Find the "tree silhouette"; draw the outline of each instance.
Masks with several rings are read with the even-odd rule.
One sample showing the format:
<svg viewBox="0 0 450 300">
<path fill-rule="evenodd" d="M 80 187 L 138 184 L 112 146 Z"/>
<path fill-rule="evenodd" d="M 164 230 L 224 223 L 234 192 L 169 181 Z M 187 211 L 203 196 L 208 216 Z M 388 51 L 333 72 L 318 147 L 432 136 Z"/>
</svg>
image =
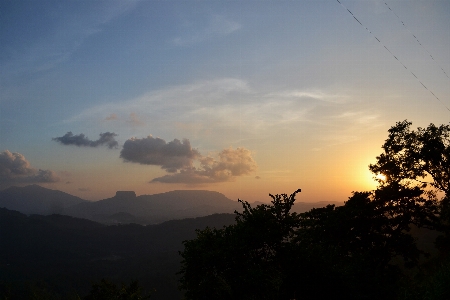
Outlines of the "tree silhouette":
<svg viewBox="0 0 450 300">
<path fill-rule="evenodd" d="M 441 211 L 437 211 L 437 191 L 426 189 L 428 184 L 448 195 L 448 166 L 450 155 L 449 128 L 445 126 L 437 127 L 430 125 L 427 129 L 409 130 L 410 122 L 404 121 L 389 129 L 389 136 L 383 147 L 384 153 L 377 157 L 377 164 L 368 166 L 375 175 L 381 173 L 388 177 L 384 180 L 378 179 L 379 185 L 375 191 L 356 192 L 341 206 L 330 205 L 300 214 L 290 212 L 299 189 L 289 196 L 285 194 L 272 196 L 272 205 L 259 205 L 252 208 L 249 203 L 241 200 L 243 213 L 236 212 L 236 224 L 219 229 L 198 230 L 196 239 L 183 242 L 186 249 L 181 252 L 182 260 L 180 287 L 186 292 L 186 299 L 327 299 L 337 297 L 348 299 L 396 299 L 401 274 L 400 261 L 407 267 L 417 266 L 421 253 L 410 233 L 411 226 L 435 228 Z M 426 184 L 427 175 L 434 180 Z M 435 148 L 441 152 L 434 153 Z"/>
<path fill-rule="evenodd" d="M 139 300 L 150 299 L 150 296 L 142 296 L 142 289 L 137 281 L 132 281 L 128 286 L 123 284 L 119 287 L 115 284 L 105 279 L 101 279 L 100 283 L 95 283 L 93 284 L 89 295 L 88 295 L 83 299 L 88 300 Z"/>
<path fill-rule="evenodd" d="M 183 258 L 181 272 L 181 288 L 185 290 L 187 299 L 278 299 L 280 294 L 284 276 L 283 269 L 290 257 L 282 254 L 288 251 L 294 230 L 299 224 L 299 215 L 289 212 L 295 200 L 295 195 L 301 190 L 298 190 L 289 196 L 285 194 L 272 196 L 272 205 L 262 205 L 252 208 L 248 202 L 239 200 L 243 206 L 243 213 L 236 212 L 236 224 L 219 229 L 212 229 L 198 230 L 196 239 L 183 242 L 185 247 L 184 251 L 180 253 Z"/>
<path fill-rule="evenodd" d="M 366 299 L 394 298 L 395 294 L 394 289 L 400 277 L 400 268 L 391 261 L 396 257 L 402 257 L 406 267 L 417 264 L 421 252 L 416 246 L 414 239 L 408 232 L 412 224 L 422 225 L 433 221 L 433 205 L 420 197 L 422 193 L 420 190 L 390 192 L 381 189 L 374 192 L 355 192 L 343 206 L 337 207 L 330 205 L 300 214 L 290 212 L 298 190 L 289 196 L 285 194 L 272 196 L 272 205 L 259 205 L 253 208 L 246 202 L 240 200 L 244 209 L 242 213 L 236 212 L 236 224 L 219 229 L 197 230 L 197 239 L 184 241 L 185 250 L 180 253 L 183 258 L 181 272 L 181 288 L 186 291 L 186 299 L 292 299 L 296 297 L 311 298 L 324 298 L 331 297 L 337 293 L 349 299 Z M 319 288 L 321 282 L 327 282 L 327 288 Z"/>
<path fill-rule="evenodd" d="M 369 166 L 370 170 L 376 174 L 380 173 L 386 175 L 386 181 L 379 180 L 381 184 L 386 185 L 395 182 L 405 185 L 412 185 L 424 188 L 428 185 L 444 193 L 446 197 L 450 197 L 450 125 L 444 125 L 436 126 L 432 123 L 426 128 L 419 128 L 416 130 L 409 129 L 412 123 L 405 120 L 398 123 L 387 131 L 389 132 L 388 138 L 382 146 L 384 152 L 378 156 L 376 164 Z"/>
<path fill-rule="evenodd" d="M 385 180 L 378 179 L 381 191 L 386 194 L 391 193 L 399 189 L 405 192 L 416 193 L 420 191 L 429 201 L 433 201 L 439 204 L 439 214 L 441 221 L 439 225 L 439 229 L 445 231 L 447 238 L 441 240 L 440 246 L 450 245 L 450 229 L 449 225 L 450 217 L 450 125 L 442 125 L 438 126 L 431 124 L 426 128 L 419 128 L 416 130 L 410 130 L 412 123 L 405 120 L 396 124 L 396 125 L 390 128 L 388 138 L 383 145 L 383 153 L 377 156 L 377 162 L 369 167 L 374 174 L 382 174 L 386 176 Z"/>
</svg>

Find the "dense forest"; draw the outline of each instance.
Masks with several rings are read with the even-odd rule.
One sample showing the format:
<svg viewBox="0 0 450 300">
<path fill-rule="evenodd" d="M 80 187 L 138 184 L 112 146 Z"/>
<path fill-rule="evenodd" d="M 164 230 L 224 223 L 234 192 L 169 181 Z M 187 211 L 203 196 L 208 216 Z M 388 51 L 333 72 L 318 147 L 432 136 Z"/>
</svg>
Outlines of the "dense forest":
<svg viewBox="0 0 450 300">
<path fill-rule="evenodd" d="M 337 297 L 347 299 L 450 299 L 450 261 L 448 257 L 450 246 L 450 125 L 430 126 L 413 130 L 410 122 L 404 121 L 392 126 L 375 164 L 369 166 L 379 184 L 374 191 L 354 191 L 343 206 L 330 205 L 299 213 L 291 210 L 301 189 L 289 194 L 271 195 L 271 204 L 252 205 L 239 199 L 243 209 L 233 214 L 216 214 L 206 217 L 170 221 L 157 225 L 145 226 L 134 224 L 108 226 L 87 220 L 59 215 L 26 215 L 6 209 L 0 209 L 0 299 L 287 299 L 329 299 Z"/>
<path fill-rule="evenodd" d="M 42 216 L 38 215 L 26 215 L 5 209 L 0 209 L 0 294 L 2 299 L 77 299 L 77 295 L 82 297 L 88 294 L 93 284 L 100 283 L 102 278 L 119 286 L 123 283 L 127 285 L 137 280 L 145 293 L 152 292 L 152 299 L 181 299 L 181 294 L 177 287 L 180 258 L 178 253 L 182 248 L 181 241 L 195 238 L 195 229 L 210 226 L 219 228 L 234 223 L 234 216 L 230 214 L 217 214 L 206 217 L 170 221 L 157 225 L 144 226 L 135 224 L 113 225 L 109 226 L 82 219 L 59 215 Z"/>
</svg>

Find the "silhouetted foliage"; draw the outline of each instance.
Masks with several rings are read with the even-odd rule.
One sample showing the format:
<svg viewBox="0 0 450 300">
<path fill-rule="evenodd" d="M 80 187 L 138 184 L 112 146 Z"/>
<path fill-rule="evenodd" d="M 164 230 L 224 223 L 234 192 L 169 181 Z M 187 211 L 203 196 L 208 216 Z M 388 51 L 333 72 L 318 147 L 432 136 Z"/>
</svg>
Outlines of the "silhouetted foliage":
<svg viewBox="0 0 450 300">
<path fill-rule="evenodd" d="M 439 257 L 439 259 L 433 261 L 432 265 L 422 269 L 414 278 L 408 278 L 409 280 L 402 285 L 398 300 L 445 300 L 450 299 L 450 260 Z"/>
<path fill-rule="evenodd" d="M 236 224 L 219 229 L 213 229 L 197 230 L 197 239 L 184 242 L 185 249 L 181 253 L 183 260 L 181 272 L 182 276 L 181 283 L 188 299 L 277 299 L 282 291 L 281 287 L 283 283 L 284 267 L 290 259 L 290 255 L 279 255 L 284 252 L 288 253 L 290 245 L 289 240 L 293 238 L 294 229 L 299 225 L 299 216 L 295 213 L 291 214 L 290 210 L 295 200 L 295 196 L 299 190 L 288 196 L 284 194 L 272 196 L 272 205 L 259 205 L 253 209 L 247 202 L 240 200 L 244 209 L 242 213 L 236 212 Z"/>
<path fill-rule="evenodd" d="M 400 183 L 406 186 L 413 184 L 422 188 L 428 184 L 437 189 L 445 193 L 446 197 L 450 196 L 450 125 L 444 125 L 436 126 L 432 123 L 426 128 L 419 128 L 416 130 L 409 129 L 413 123 L 406 121 L 398 122 L 388 130 L 389 134 L 387 139 L 382 147 L 384 152 L 377 157 L 377 163 L 369 166 L 370 170 L 376 174 L 381 173 L 388 177 L 384 182 L 380 180 L 380 184 L 389 184 L 392 182 Z"/>
<path fill-rule="evenodd" d="M 243 213 L 236 212 L 236 224 L 219 229 L 208 229 L 197 231 L 197 239 L 184 241 L 185 250 L 181 252 L 182 260 L 180 287 L 185 290 L 187 299 L 313 299 L 328 299 L 337 297 L 348 299 L 397 299 L 403 267 L 417 266 L 422 253 L 410 232 L 412 225 L 418 228 L 441 229 L 447 218 L 446 204 L 449 195 L 450 151 L 450 127 L 430 125 L 427 129 L 409 130 L 410 122 L 404 121 L 389 129 L 389 137 L 383 146 L 384 153 L 377 157 L 377 163 L 368 167 L 375 174 L 384 174 L 387 180 L 378 179 L 379 185 L 376 190 L 368 192 L 356 192 L 341 206 L 330 205 L 299 214 L 290 212 L 298 190 L 289 196 L 285 194 L 272 196 L 272 205 L 262 205 L 252 208 L 249 203 L 240 200 L 244 209 Z M 440 203 L 437 197 L 439 190 L 445 194 Z M 426 189 L 430 185 L 434 190 Z"/>
<path fill-rule="evenodd" d="M 377 162 L 369 167 L 374 174 L 382 174 L 386 176 L 385 180 L 378 179 L 382 190 L 387 190 L 388 194 L 400 188 L 403 192 L 416 193 L 420 191 L 430 201 L 438 203 L 439 210 L 435 213 L 440 216 L 441 221 L 438 229 L 442 230 L 446 232 L 446 238 L 441 238 L 439 245 L 444 248 L 450 246 L 450 229 L 449 225 L 450 217 L 450 125 L 442 125 L 438 126 L 431 124 L 426 128 L 419 128 L 416 130 L 410 130 L 412 123 L 404 120 L 389 129 L 389 135 L 382 147 L 384 151 L 377 158 Z"/>
<path fill-rule="evenodd" d="M 27 216 L 18 212 L 0 208 L 0 299 L 18 300 L 33 299 L 31 295 L 44 295 L 43 299 L 77 299 L 76 294 L 82 297 L 91 291 L 91 282 L 99 282 L 102 277 L 115 282 L 128 282 L 132 279 L 138 279 L 145 291 L 153 291 L 150 299 L 181 299 L 182 295 L 177 289 L 178 280 L 176 273 L 179 269 L 180 258 L 178 252 L 182 247 L 182 240 L 195 238 L 195 228 L 220 227 L 234 223 L 234 214 L 219 214 L 198 218 L 170 221 L 157 225 L 140 226 L 135 224 L 107 226 L 90 221 L 66 216 L 56 215 L 47 216 L 33 215 Z"/>
<path fill-rule="evenodd" d="M 187 299 L 207 299 L 213 295 L 215 299 L 267 299 L 322 298 L 331 297 L 338 293 L 348 299 L 365 299 L 394 298 L 396 285 L 400 275 L 400 268 L 392 262 L 393 258 L 401 256 L 408 267 L 417 264 L 421 252 L 416 246 L 414 239 L 408 233 L 410 224 L 421 226 L 432 222 L 434 216 L 432 207 L 427 207 L 428 203 L 422 203 L 420 190 L 416 194 L 402 193 L 387 193 L 384 189 L 373 192 L 355 192 L 343 206 L 337 207 L 330 205 L 301 214 L 289 213 L 299 190 L 288 196 L 284 194 L 272 196 L 272 205 L 259 205 L 253 209 L 246 201 L 240 201 L 244 209 L 243 213 L 236 213 L 236 224 L 219 229 L 207 229 L 197 232 L 197 238 L 184 242 L 185 248 L 182 253 L 181 288 L 185 290 Z M 327 282 L 327 288 L 319 288 L 321 282 Z"/>
<path fill-rule="evenodd" d="M 137 281 L 132 281 L 129 285 L 121 284 L 121 287 L 119 287 L 115 284 L 107 280 L 102 279 L 100 283 L 94 283 L 90 292 L 90 294 L 85 297 L 84 300 L 139 300 L 150 299 L 150 295 L 144 296 L 142 294 L 142 289 Z"/>
</svg>

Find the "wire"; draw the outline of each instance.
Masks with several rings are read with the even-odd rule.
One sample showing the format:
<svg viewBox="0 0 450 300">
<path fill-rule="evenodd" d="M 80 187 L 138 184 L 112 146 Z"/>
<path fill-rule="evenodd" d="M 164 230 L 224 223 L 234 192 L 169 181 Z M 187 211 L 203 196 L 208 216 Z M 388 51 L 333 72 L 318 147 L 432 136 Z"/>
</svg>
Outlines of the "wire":
<svg viewBox="0 0 450 300">
<path fill-rule="evenodd" d="M 437 99 L 449 112 L 450 110 L 444 103 L 444 102 L 439 99 L 430 89 L 426 87 L 423 83 L 412 71 L 408 69 L 406 65 L 391 52 L 381 41 L 381 40 L 376 37 L 367 27 L 363 25 L 349 9 L 338 0 L 336 0 L 340 5 L 350 13 L 355 20 L 373 36 L 390 54 L 407 70 L 416 78 L 423 87 L 433 95 L 435 99 Z M 404 23 L 400 20 L 405 27 Z M 445 71 L 443 72 L 447 75 Z"/>
<path fill-rule="evenodd" d="M 439 67 L 446 76 L 446 77 L 450 79 L 450 78 L 446 72 L 440 64 L 436 61 L 432 55 L 423 45 L 418 39 L 412 31 L 411 33 L 411 31 L 400 18 L 391 8 L 385 1 L 384 3 L 387 7 L 398 19 L 401 23 L 415 39 L 420 46 L 427 52 L 430 57 Z"/>
</svg>

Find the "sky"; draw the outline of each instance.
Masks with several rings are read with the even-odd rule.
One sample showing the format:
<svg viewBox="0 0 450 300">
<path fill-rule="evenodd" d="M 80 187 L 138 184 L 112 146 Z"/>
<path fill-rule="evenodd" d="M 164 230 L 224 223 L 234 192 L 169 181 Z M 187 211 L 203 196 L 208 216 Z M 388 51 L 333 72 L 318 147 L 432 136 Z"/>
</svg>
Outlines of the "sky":
<svg viewBox="0 0 450 300">
<path fill-rule="evenodd" d="M 0 188 L 33 184 L 59 190 L 90 200 L 98 200 L 114 196 L 116 190 L 133 190 L 139 195 L 186 189 L 217 190 L 233 200 L 270 201 L 268 194 L 290 194 L 301 187 L 298 201 L 346 201 L 353 191 L 373 190 L 376 186 L 368 167 L 380 153 L 390 127 L 406 119 L 413 123 L 412 128 L 448 123 L 450 115 L 450 1 L 381 0 L 247 1 L 121 1 L 18 1 L 2 0 L 0 8 Z"/>
</svg>

